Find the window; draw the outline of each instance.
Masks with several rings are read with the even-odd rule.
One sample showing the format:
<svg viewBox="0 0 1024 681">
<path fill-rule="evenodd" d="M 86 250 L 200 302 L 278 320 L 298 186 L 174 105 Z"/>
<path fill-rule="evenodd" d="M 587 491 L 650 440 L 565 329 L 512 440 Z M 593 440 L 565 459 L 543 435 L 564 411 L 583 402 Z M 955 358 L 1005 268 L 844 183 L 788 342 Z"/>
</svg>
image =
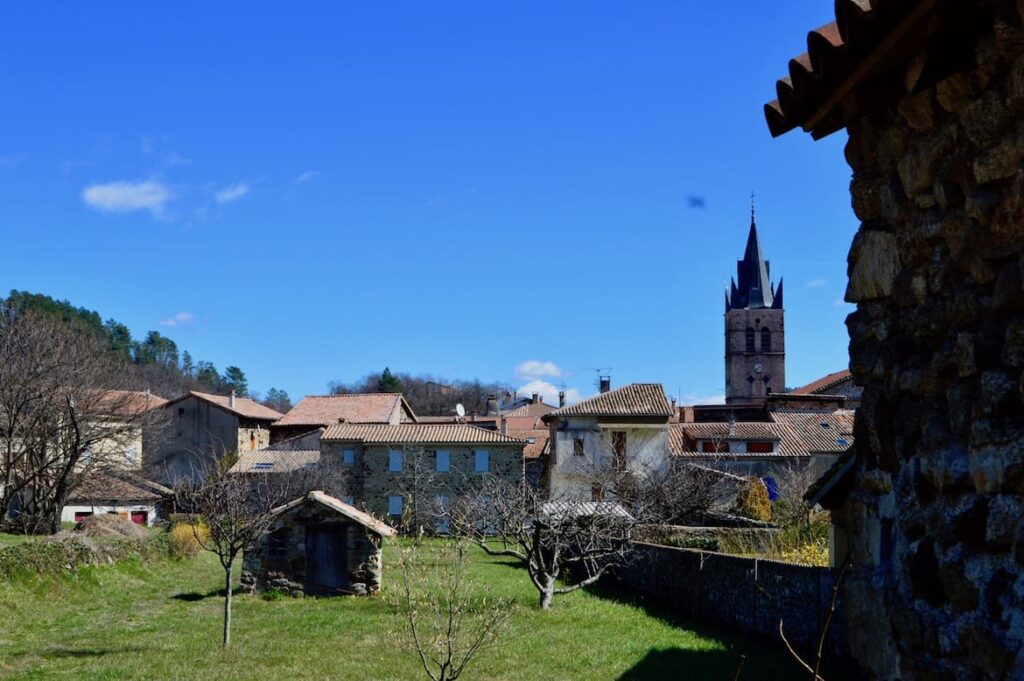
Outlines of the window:
<svg viewBox="0 0 1024 681">
<path fill-rule="evenodd" d="M 450 468 L 450 452 L 447 450 L 436 450 L 436 472 L 449 472 Z"/>
<path fill-rule="evenodd" d="M 761 328 L 761 352 L 771 352 L 772 346 L 771 331 L 766 327 Z"/>
<path fill-rule="evenodd" d="M 403 497 L 399 495 L 392 495 L 388 497 L 388 515 L 399 517 L 403 514 Z"/>
<path fill-rule="evenodd" d="M 730 450 L 729 442 L 727 441 L 720 442 L 716 444 L 714 441 L 705 441 L 701 443 L 701 451 L 707 453 L 728 453 Z"/>
<path fill-rule="evenodd" d="M 485 449 L 479 449 L 474 451 L 474 468 L 475 472 L 489 472 L 489 452 Z"/>
<path fill-rule="evenodd" d="M 616 471 L 623 471 L 626 467 L 627 441 L 627 436 L 625 432 L 621 431 L 613 431 L 612 435 L 613 457 L 613 466 Z"/>
<path fill-rule="evenodd" d="M 594 483 L 591 489 L 591 497 L 593 502 L 600 502 L 604 500 L 603 488 L 600 484 Z"/>
<path fill-rule="evenodd" d="M 343 463 L 346 465 L 354 465 L 355 453 L 354 449 L 343 449 Z"/>
<path fill-rule="evenodd" d="M 250 450 L 253 450 L 257 449 L 257 437 L 255 432 L 250 432 Z"/>
<path fill-rule="evenodd" d="M 183 417 L 185 412 L 185 410 L 183 407 L 179 407 L 178 410 L 178 415 L 179 417 Z"/>
<path fill-rule="evenodd" d="M 529 437 L 527 437 L 527 442 L 530 444 L 535 444 L 536 442 L 536 438 L 531 436 Z"/>
<path fill-rule="evenodd" d="M 573 441 L 573 454 L 576 456 L 584 456 L 585 452 L 584 444 L 584 440 L 581 438 L 575 438 Z"/>
<path fill-rule="evenodd" d="M 258 462 L 253 465 L 253 470 L 268 470 L 272 469 L 274 465 L 273 462 Z"/>
<path fill-rule="evenodd" d="M 403 452 L 399 450 L 389 450 L 388 467 L 389 472 L 401 472 L 403 469 Z"/>
<path fill-rule="evenodd" d="M 774 450 L 772 441 L 748 441 L 746 444 L 746 451 L 749 453 L 770 453 Z"/>
<path fill-rule="evenodd" d="M 745 338 L 746 352 L 755 352 L 755 332 L 753 328 L 747 328 Z"/>
</svg>

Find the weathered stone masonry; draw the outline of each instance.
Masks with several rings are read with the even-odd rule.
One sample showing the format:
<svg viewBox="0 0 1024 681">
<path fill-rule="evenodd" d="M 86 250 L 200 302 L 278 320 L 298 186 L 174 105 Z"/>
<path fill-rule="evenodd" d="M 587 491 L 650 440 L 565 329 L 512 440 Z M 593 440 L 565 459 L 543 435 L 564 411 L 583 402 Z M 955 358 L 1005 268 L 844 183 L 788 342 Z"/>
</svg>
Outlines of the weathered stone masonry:
<svg viewBox="0 0 1024 681">
<path fill-rule="evenodd" d="M 1024 528 L 1021 518 L 1024 495 L 1024 285 L 1024 37 L 1023 6 L 1001 1 L 974 50 L 977 64 L 850 126 L 846 157 L 853 171 L 851 202 L 861 225 L 850 252 L 847 299 L 858 306 L 848 319 L 852 373 L 864 390 L 856 427 L 858 468 L 840 520 L 850 529 L 850 555 L 855 569 L 848 578 L 846 633 L 853 653 L 880 678 L 1024 678 L 1024 659 L 1019 654 L 1024 636 Z"/>
</svg>

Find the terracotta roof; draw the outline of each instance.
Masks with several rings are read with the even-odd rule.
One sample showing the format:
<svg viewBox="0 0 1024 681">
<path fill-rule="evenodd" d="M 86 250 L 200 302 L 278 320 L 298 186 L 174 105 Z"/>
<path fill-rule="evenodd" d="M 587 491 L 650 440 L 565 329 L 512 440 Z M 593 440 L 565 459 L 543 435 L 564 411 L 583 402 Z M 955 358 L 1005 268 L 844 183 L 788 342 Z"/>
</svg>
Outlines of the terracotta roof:
<svg viewBox="0 0 1024 681">
<path fill-rule="evenodd" d="M 244 473 L 265 472 L 276 473 L 289 472 L 301 469 L 305 466 L 318 464 L 320 460 L 320 450 L 287 450 L 261 449 L 240 454 L 238 460 L 230 470 L 231 473 Z"/>
<path fill-rule="evenodd" d="M 791 394 L 799 394 L 803 395 L 816 394 L 828 394 L 827 391 L 847 381 L 852 381 L 852 375 L 848 368 L 844 370 L 831 373 L 808 384 L 790 391 Z"/>
<path fill-rule="evenodd" d="M 557 410 L 555 406 L 547 404 L 541 401 L 527 403 L 510 410 L 501 412 L 503 417 L 510 418 L 533 417 L 539 417 Z"/>
<path fill-rule="evenodd" d="M 341 419 L 349 423 L 399 423 L 405 420 L 415 421 L 416 417 L 411 408 L 400 393 L 375 393 L 373 394 L 352 394 L 317 396 L 306 396 L 276 423 L 276 427 L 291 426 L 326 426 L 339 423 Z"/>
<path fill-rule="evenodd" d="M 902 97 L 912 87 L 939 80 L 956 67 L 956 62 L 974 56 L 955 54 L 944 43 L 966 45 L 971 43 L 963 35 L 971 30 L 973 22 L 962 19 L 967 12 L 977 11 L 975 3 L 944 3 L 934 0 L 911 2 L 896 0 L 836 0 L 835 21 L 807 34 L 807 52 L 789 60 L 789 76 L 778 80 L 776 90 L 778 98 L 763 107 L 771 134 L 776 137 L 798 126 L 818 138 L 828 135 L 885 103 Z M 917 54 L 936 58 L 930 63 L 922 63 L 908 86 L 907 66 Z"/>
<path fill-rule="evenodd" d="M 772 458 L 800 456 L 805 457 L 814 454 L 840 454 L 850 449 L 853 443 L 852 432 L 855 412 L 850 409 L 826 413 L 796 412 L 772 412 L 773 422 L 707 422 L 674 424 L 669 427 L 669 450 L 672 455 L 699 455 L 714 458 L 729 456 Z M 732 441 L 767 440 L 779 442 L 778 452 L 752 453 L 710 453 L 700 452 L 697 447 L 699 440 L 718 439 Z"/>
<path fill-rule="evenodd" d="M 854 410 L 839 410 L 831 413 L 777 412 L 771 414 L 778 424 L 782 424 L 811 454 L 824 453 L 842 453 L 850 449 L 853 442 L 853 430 L 855 414 Z"/>
<path fill-rule="evenodd" d="M 600 394 L 571 406 L 557 409 L 542 417 L 546 420 L 551 417 L 566 416 L 655 416 L 669 418 L 674 413 L 661 384 L 653 383 L 634 383 Z"/>
<path fill-rule="evenodd" d="M 382 536 L 395 536 L 396 530 L 382 521 L 344 502 L 321 491 L 315 490 L 305 495 L 279 507 L 271 512 L 276 515 L 283 513 L 307 502 L 317 503 L 334 511 L 358 523 Z"/>
<path fill-rule="evenodd" d="M 171 405 L 188 398 L 193 397 L 212 404 L 241 417 L 262 420 L 275 421 L 283 417 L 280 413 L 248 398 L 235 397 L 235 407 L 230 406 L 230 397 L 228 396 L 210 394 L 197 391 L 189 391 L 188 393 L 168 402 L 164 406 Z"/>
<path fill-rule="evenodd" d="M 377 425 L 337 424 L 327 428 L 321 437 L 322 440 L 356 441 L 365 443 L 382 444 L 496 444 L 522 445 L 526 443 L 518 439 L 504 435 L 494 430 L 488 430 L 465 424 L 448 424 L 442 425 L 426 424 Z"/>
<path fill-rule="evenodd" d="M 524 457 L 528 459 L 535 459 L 549 453 L 550 430 L 546 428 L 536 428 L 532 429 L 506 429 L 506 435 L 527 442 L 524 450 Z M 529 442 L 531 438 L 534 442 Z"/>
<path fill-rule="evenodd" d="M 137 415 L 162 406 L 167 403 L 166 399 L 145 391 L 109 390 L 103 390 L 98 395 L 95 406 L 97 410 L 109 411 L 110 415 Z"/>
<path fill-rule="evenodd" d="M 68 503 L 84 503 L 101 504 L 106 502 L 123 503 L 151 503 L 160 500 L 161 496 L 153 492 L 116 477 L 99 472 L 93 472 L 85 476 L 75 487 L 68 497 Z"/>
</svg>

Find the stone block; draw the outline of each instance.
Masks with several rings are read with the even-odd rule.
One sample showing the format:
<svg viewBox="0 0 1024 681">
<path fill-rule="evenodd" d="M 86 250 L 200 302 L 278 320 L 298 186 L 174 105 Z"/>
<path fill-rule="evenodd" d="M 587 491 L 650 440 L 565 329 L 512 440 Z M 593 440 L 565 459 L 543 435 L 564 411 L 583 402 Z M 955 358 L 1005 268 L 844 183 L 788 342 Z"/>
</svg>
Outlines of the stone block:
<svg viewBox="0 0 1024 681">
<path fill-rule="evenodd" d="M 895 237 L 890 233 L 874 231 L 861 232 L 856 237 L 850 253 L 850 277 L 845 299 L 850 302 L 858 302 L 891 296 L 896 278 L 900 270 L 900 261 Z"/>
</svg>

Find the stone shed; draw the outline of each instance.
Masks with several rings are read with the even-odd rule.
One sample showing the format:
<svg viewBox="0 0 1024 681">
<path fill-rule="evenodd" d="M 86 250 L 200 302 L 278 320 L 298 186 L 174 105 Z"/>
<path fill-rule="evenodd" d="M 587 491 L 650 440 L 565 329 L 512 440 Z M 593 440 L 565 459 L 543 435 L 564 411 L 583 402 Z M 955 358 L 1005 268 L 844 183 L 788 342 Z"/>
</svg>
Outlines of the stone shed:
<svg viewBox="0 0 1024 681">
<path fill-rule="evenodd" d="M 276 509 L 275 518 L 269 532 L 255 549 L 245 553 L 241 579 L 243 587 L 253 591 L 277 589 L 295 596 L 310 594 L 328 595 L 343 594 L 367 595 L 376 593 L 380 587 L 382 570 L 381 551 L 382 538 L 395 535 L 395 530 L 385 523 L 321 491 L 313 491 Z"/>
<path fill-rule="evenodd" d="M 765 112 L 773 135 L 798 127 L 818 138 L 845 128 L 849 136 L 845 154 L 852 171 L 852 207 L 861 225 L 850 250 L 847 300 L 858 306 L 848 319 L 851 376 L 864 390 L 857 415 L 855 453 L 839 463 L 817 489 L 817 498 L 835 513 L 837 558 L 848 558 L 852 566 L 845 581 L 845 627 L 852 654 L 878 679 L 1024 679 L 1024 296 L 1024 4 L 1016 0 L 939 1 L 838 0 L 835 23 L 809 33 L 808 53 L 794 58 Z"/>
</svg>

